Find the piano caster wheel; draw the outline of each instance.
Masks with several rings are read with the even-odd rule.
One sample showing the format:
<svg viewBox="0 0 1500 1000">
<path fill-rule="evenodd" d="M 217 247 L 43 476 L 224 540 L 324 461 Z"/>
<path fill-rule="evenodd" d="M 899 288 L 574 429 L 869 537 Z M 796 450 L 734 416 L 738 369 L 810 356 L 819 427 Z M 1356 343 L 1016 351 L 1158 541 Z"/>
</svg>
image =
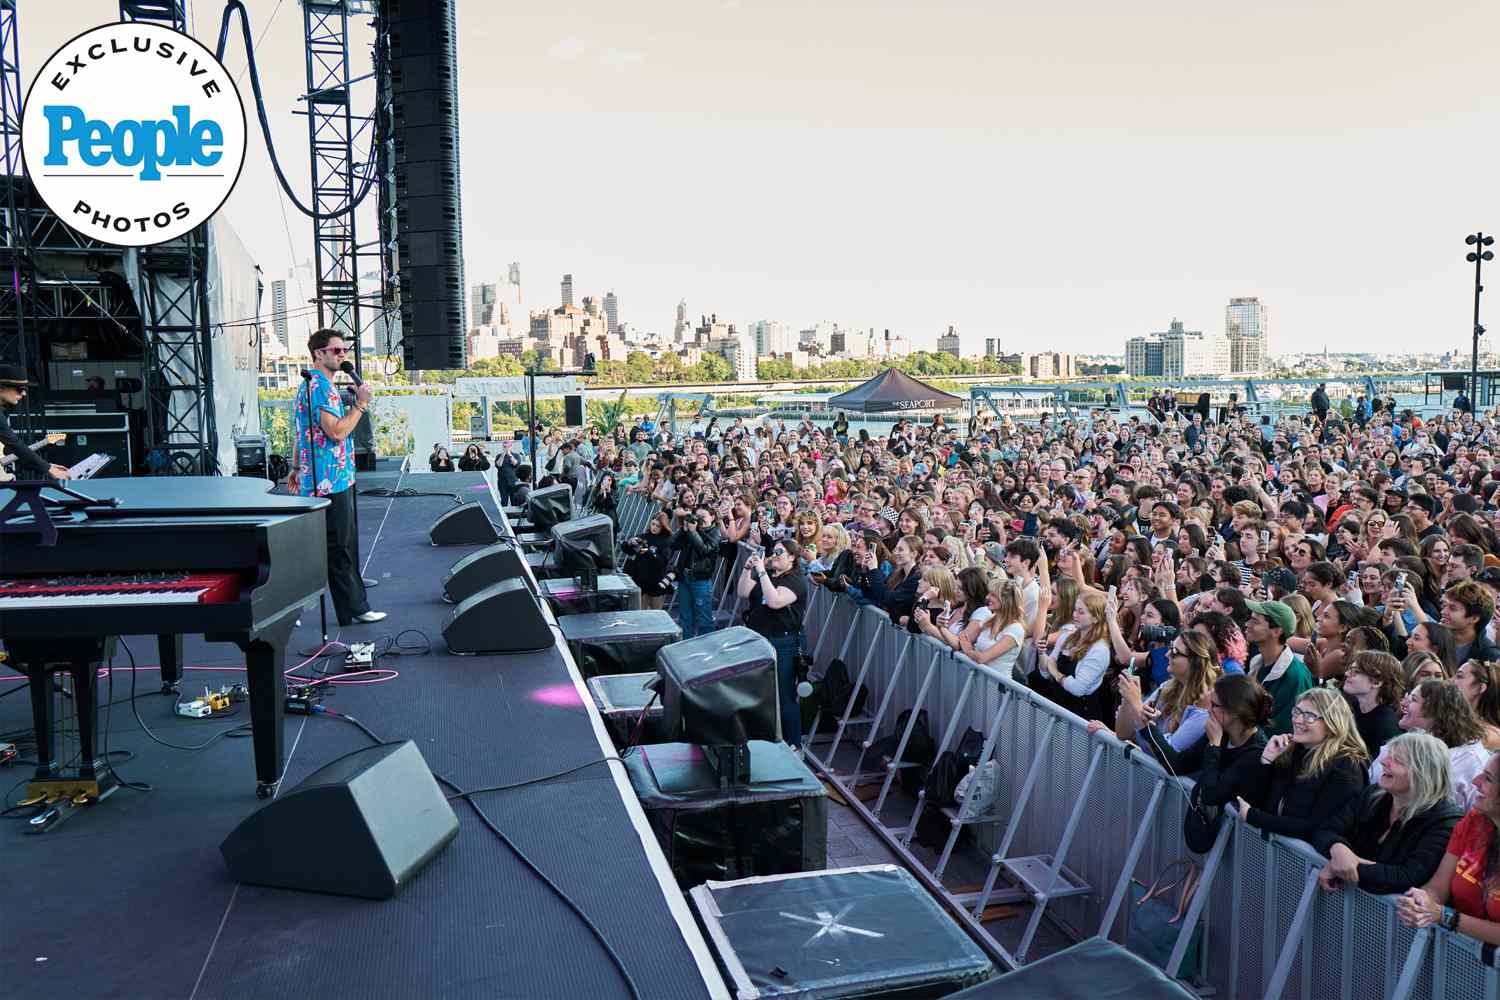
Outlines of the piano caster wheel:
<svg viewBox="0 0 1500 1000">
<path fill-rule="evenodd" d="M 276 792 L 277 783 L 263 783 L 257 783 L 256 792 L 257 799 L 269 799 Z"/>
</svg>

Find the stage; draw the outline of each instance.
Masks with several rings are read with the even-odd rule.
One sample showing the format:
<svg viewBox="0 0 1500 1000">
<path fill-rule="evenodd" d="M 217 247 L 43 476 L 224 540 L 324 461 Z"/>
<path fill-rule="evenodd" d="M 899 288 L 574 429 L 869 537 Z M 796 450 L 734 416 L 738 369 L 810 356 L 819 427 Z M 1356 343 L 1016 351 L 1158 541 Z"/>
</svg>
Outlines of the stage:
<svg viewBox="0 0 1500 1000">
<path fill-rule="evenodd" d="M 132 714 L 130 660 L 121 648 L 100 702 L 110 699 L 107 748 L 135 753 L 116 764 L 121 777 L 152 789 L 123 788 L 44 835 L 27 836 L 23 819 L 0 822 L 0 883 L 4 888 L 0 991 L 7 998 L 413 997 L 630 997 L 625 980 L 590 929 L 459 800 L 452 803 L 461 825 L 457 838 L 393 900 L 381 902 L 238 885 L 226 873 L 218 843 L 258 806 L 249 738 L 225 737 L 197 753 L 165 748 L 148 739 Z M 564 648 L 508 657 L 449 655 L 440 631 L 452 608 L 439 598 L 442 575 L 473 547 L 434 548 L 427 527 L 455 501 L 438 495 L 359 499 L 361 550 L 374 608 L 390 613 L 384 622 L 329 632 L 343 642 L 398 639 L 402 655 L 382 657 L 376 665 L 400 673 L 388 682 L 338 685 L 324 704 L 362 722 L 386 741 L 413 739 L 433 771 L 468 789 L 520 782 L 597 761 L 612 751 L 605 730 L 583 706 L 578 674 Z M 613 947 L 646 1000 L 724 995 L 718 972 L 617 763 L 596 763 L 561 778 L 478 796 L 480 805 L 522 852 L 575 901 Z M 159 688 L 154 637 L 125 639 L 136 662 L 134 707 L 154 734 L 175 744 L 197 744 L 249 718 L 242 705 L 229 720 L 179 718 Z M 358 728 L 335 717 L 287 715 L 284 791 L 340 754 L 370 745 Z M 364 474 L 358 486 L 447 492 L 497 510 L 480 474 Z M 238 681 L 239 650 L 188 637 L 184 693 Z M 26 684 L 0 665 L 0 732 L 30 729 Z M 303 616 L 290 649 L 311 652 L 320 646 L 316 603 Z M 15 763 L 0 768 L 0 784 L 14 804 L 32 768 Z M 337 860 L 340 844 L 309 828 L 300 849 Z"/>
</svg>

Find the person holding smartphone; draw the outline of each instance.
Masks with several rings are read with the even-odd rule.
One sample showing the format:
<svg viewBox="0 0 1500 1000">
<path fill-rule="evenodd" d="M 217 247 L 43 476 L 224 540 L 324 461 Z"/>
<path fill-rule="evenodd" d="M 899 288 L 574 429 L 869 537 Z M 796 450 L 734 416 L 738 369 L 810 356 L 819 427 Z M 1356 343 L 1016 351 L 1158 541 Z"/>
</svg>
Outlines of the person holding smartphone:
<svg viewBox="0 0 1500 1000">
<path fill-rule="evenodd" d="M 795 661 L 802 639 L 803 619 L 807 605 L 808 582 L 791 541 L 776 541 L 764 555 L 757 553 L 747 559 L 737 582 L 736 593 L 746 602 L 745 625 L 767 639 L 776 651 L 782 736 L 785 742 L 794 747 L 801 745 L 800 706 L 796 691 Z"/>
</svg>

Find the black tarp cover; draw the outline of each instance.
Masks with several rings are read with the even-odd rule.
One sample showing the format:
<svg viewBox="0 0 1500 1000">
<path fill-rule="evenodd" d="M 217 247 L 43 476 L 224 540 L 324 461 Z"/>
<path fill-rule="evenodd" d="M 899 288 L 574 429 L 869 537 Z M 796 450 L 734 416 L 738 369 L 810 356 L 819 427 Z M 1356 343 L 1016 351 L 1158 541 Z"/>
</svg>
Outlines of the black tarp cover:
<svg viewBox="0 0 1500 1000">
<path fill-rule="evenodd" d="M 956 408 L 964 405 L 964 399 L 928 385 L 892 367 L 855 388 L 831 397 L 828 401 L 829 408 L 862 413 L 919 411 Z"/>
</svg>

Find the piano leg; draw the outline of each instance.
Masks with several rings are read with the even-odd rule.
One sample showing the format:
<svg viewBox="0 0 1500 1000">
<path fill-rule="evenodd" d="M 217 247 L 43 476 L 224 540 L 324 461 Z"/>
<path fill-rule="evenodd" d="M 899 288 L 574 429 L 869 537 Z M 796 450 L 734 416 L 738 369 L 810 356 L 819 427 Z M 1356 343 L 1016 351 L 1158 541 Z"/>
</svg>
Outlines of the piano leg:
<svg viewBox="0 0 1500 1000">
<path fill-rule="evenodd" d="M 251 716 L 258 798 L 267 798 L 273 795 L 282 776 L 284 757 L 283 725 L 285 706 L 285 657 L 286 635 L 282 635 L 279 642 L 269 637 L 236 641 L 246 656 L 248 698 Z"/>
<path fill-rule="evenodd" d="M 159 655 L 161 686 L 161 693 L 165 695 L 177 695 L 183 673 L 184 647 L 184 638 L 182 634 L 157 635 Z"/>
<path fill-rule="evenodd" d="M 79 778 L 85 782 L 95 782 L 113 787 L 114 780 L 107 761 L 97 756 L 99 735 L 97 731 L 98 717 L 98 690 L 97 677 L 100 661 L 96 659 L 87 661 L 74 661 L 68 668 L 73 680 L 73 704 L 77 719 L 80 747 Z"/>
<path fill-rule="evenodd" d="M 51 673 L 38 664 L 34 669 L 24 669 L 30 678 L 29 685 L 33 716 L 34 733 L 37 744 L 36 751 L 38 764 L 35 776 L 40 779 L 49 778 L 53 772 L 53 695 Z"/>
</svg>

